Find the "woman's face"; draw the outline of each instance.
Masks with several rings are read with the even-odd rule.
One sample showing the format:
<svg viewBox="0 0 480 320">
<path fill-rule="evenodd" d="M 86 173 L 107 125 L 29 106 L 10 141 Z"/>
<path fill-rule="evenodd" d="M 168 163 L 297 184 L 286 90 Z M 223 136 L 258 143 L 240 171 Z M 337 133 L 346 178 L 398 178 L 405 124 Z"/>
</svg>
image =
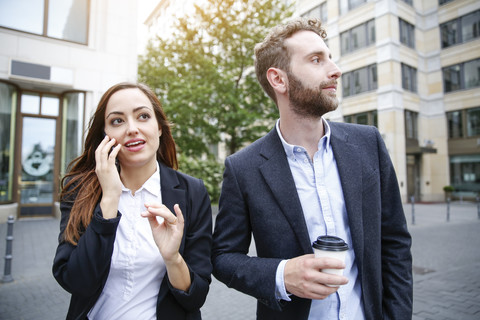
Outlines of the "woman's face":
<svg viewBox="0 0 480 320">
<path fill-rule="evenodd" d="M 156 167 L 156 156 L 159 146 L 159 142 L 162 132 L 156 119 L 152 104 L 146 95 L 139 88 L 129 88 L 118 91 L 111 96 L 106 106 L 105 119 L 105 132 L 111 139 L 115 138 L 117 144 L 122 144 L 121 149 L 117 157 L 122 169 L 135 168 L 152 168 Z"/>
</svg>

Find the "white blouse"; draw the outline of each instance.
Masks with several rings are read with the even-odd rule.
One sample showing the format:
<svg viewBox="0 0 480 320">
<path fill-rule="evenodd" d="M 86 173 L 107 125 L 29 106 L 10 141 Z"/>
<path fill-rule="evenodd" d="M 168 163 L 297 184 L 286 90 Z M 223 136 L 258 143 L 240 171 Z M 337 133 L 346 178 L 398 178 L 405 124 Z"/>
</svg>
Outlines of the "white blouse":
<svg viewBox="0 0 480 320">
<path fill-rule="evenodd" d="M 161 203 L 160 174 L 159 167 L 157 162 L 157 170 L 133 196 L 131 191 L 123 186 L 118 209 L 122 214 L 117 230 L 116 235 L 109 274 L 104 288 L 97 302 L 88 314 L 88 318 L 92 320 L 97 319 L 156 319 L 156 312 L 157 298 L 161 284 L 166 272 L 165 264 L 157 246 L 154 241 L 151 229 L 147 218 L 141 217 L 140 213 L 146 210 L 144 203 L 155 201 Z"/>
</svg>

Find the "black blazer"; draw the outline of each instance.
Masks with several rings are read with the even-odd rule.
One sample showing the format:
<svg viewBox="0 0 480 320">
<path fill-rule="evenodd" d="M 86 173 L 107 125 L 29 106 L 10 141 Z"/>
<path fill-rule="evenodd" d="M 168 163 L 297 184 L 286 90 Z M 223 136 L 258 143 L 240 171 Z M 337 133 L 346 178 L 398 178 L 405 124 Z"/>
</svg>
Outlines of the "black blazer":
<svg viewBox="0 0 480 320">
<path fill-rule="evenodd" d="M 291 302 L 277 301 L 275 297 L 275 278 L 277 266 L 281 260 L 313 253 L 301 205 L 285 152 L 275 128 L 271 132 L 248 147 L 227 158 L 218 216 L 216 220 L 212 256 L 215 277 L 229 286 L 258 299 L 257 310 L 257 319 L 308 319 L 311 300 L 293 297 Z M 412 319 L 412 275 L 411 238 L 408 232 L 396 176 L 387 150 L 377 129 L 373 127 L 330 122 L 332 147 L 339 171 L 362 290 L 363 301 L 366 319 Z M 252 233 L 254 237 L 258 257 L 247 257 Z"/>
<path fill-rule="evenodd" d="M 212 265 L 210 260 L 212 236 L 212 219 L 210 201 L 207 191 L 202 181 L 179 172 L 159 163 L 161 179 L 161 190 L 163 203 L 174 213 L 173 205 L 178 203 L 185 218 L 185 226 L 180 251 L 190 270 L 192 284 L 188 292 L 183 292 L 172 287 L 166 274 L 160 287 L 157 303 L 157 318 L 168 319 L 201 319 L 200 308 L 204 304 L 211 280 Z M 73 203 L 62 201 L 60 206 L 62 215 L 61 220 L 59 242 L 53 265 L 53 276 L 64 289 L 72 294 L 67 319 L 85 319 L 89 311 L 94 305 L 102 291 L 108 276 L 114 244 L 116 230 L 121 217 L 121 212 L 115 219 L 107 220 L 103 219 L 99 203 L 97 204 L 92 220 L 79 240 L 77 247 L 62 240 L 62 236 L 67 224 Z"/>
</svg>

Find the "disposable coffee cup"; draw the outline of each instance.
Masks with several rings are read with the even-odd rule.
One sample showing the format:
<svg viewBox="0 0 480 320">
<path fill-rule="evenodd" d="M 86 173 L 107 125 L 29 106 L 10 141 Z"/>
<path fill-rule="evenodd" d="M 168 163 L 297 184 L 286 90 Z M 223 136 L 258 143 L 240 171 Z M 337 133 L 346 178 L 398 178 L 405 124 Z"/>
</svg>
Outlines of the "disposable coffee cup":
<svg viewBox="0 0 480 320">
<path fill-rule="evenodd" d="M 322 257 L 334 258 L 345 262 L 346 255 L 348 248 L 347 243 L 342 239 L 338 237 L 325 235 L 326 236 L 319 236 L 316 241 L 314 241 L 312 245 L 314 252 L 316 258 L 324 258 Z M 333 274 L 338 275 L 343 275 L 343 269 L 322 269 L 321 271 L 325 273 Z"/>
</svg>

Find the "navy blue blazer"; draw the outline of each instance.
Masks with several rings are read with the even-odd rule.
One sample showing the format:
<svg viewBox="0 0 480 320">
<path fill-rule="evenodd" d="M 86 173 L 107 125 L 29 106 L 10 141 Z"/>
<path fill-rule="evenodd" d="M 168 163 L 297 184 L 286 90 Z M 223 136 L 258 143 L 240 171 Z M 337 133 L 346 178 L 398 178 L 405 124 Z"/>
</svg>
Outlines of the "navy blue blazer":
<svg viewBox="0 0 480 320">
<path fill-rule="evenodd" d="M 204 304 L 211 280 L 212 265 L 210 260 L 212 239 L 212 220 L 210 200 L 206 189 L 202 181 L 179 172 L 159 163 L 160 168 L 162 201 L 174 213 L 173 205 L 178 203 L 185 218 L 184 234 L 181 242 L 180 251 L 189 268 L 191 277 L 191 287 L 187 293 L 172 287 L 166 274 L 160 287 L 157 302 L 157 319 L 201 319 L 200 308 Z M 67 319 L 86 319 L 87 314 L 94 305 L 102 291 L 108 276 L 114 244 L 117 226 L 121 218 L 121 213 L 114 219 L 104 220 L 98 203 L 91 222 L 75 246 L 62 240 L 62 236 L 67 224 L 73 202 L 61 201 L 61 216 L 59 243 L 54 260 L 53 269 L 53 274 L 58 283 L 67 291 L 72 293 Z"/>
<path fill-rule="evenodd" d="M 258 299 L 257 319 L 308 319 L 311 300 L 293 297 L 291 302 L 277 301 L 275 297 L 275 278 L 277 266 L 281 260 L 313 253 L 302 209 L 283 146 L 275 128 L 271 132 L 244 149 L 228 157 L 225 162 L 224 178 L 213 240 L 212 258 L 215 277 L 229 286 Z M 411 239 L 407 227 L 395 172 L 383 140 L 375 127 L 330 122 L 332 147 L 339 171 L 358 270 L 362 286 L 362 295 L 366 319 L 412 319 L 412 274 Z M 258 257 L 247 257 L 252 233 L 254 238 Z"/>
</svg>

